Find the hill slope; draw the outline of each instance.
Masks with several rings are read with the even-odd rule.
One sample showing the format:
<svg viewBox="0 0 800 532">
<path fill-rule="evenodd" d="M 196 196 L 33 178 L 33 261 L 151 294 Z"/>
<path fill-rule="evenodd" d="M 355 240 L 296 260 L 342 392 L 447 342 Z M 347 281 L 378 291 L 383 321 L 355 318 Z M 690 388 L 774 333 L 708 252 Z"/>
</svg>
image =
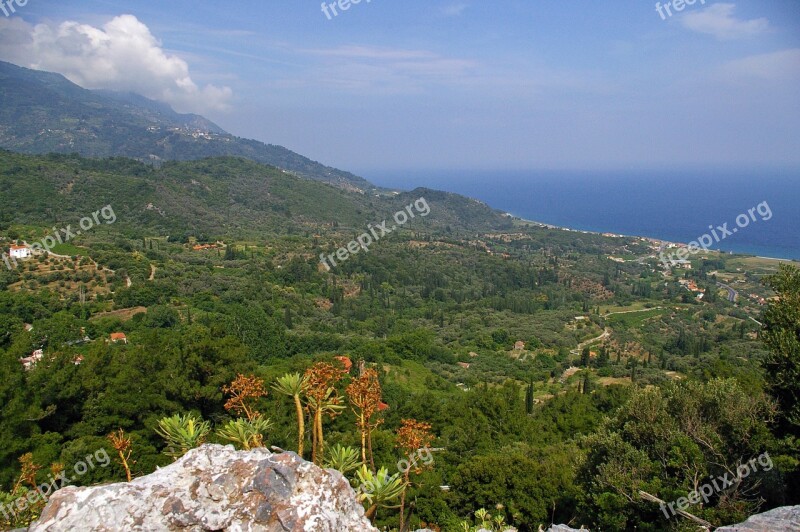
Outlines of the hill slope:
<svg viewBox="0 0 800 532">
<path fill-rule="evenodd" d="M 376 188 L 363 178 L 318 163 L 282 147 L 233 136 L 212 122 L 198 115 L 176 113 L 170 107 L 135 94 L 85 90 L 58 74 L 31 70 L 0 61 L 0 92 L 3 104 L 0 108 L 0 147 L 27 153 L 77 153 L 91 157 L 125 156 L 143 161 L 190 160 L 216 156 L 238 156 L 281 168 L 306 178 L 327 182 L 349 190 L 366 191 Z"/>
<path fill-rule="evenodd" d="M 386 218 L 420 197 L 425 197 L 431 207 L 431 215 L 417 224 L 432 229 L 478 231 L 509 226 L 510 221 L 481 202 L 454 194 L 422 189 L 387 197 L 378 197 L 349 191 L 327 184 L 299 178 L 284 171 L 240 158 L 224 157 L 181 162 L 169 162 L 157 168 L 130 159 L 120 158 L 102 160 L 88 159 L 75 155 L 30 156 L 0 150 L 0 226 L 19 224 L 41 227 L 72 223 L 105 205 L 112 205 L 119 219 L 118 224 L 132 232 L 180 235 L 186 232 L 211 236 L 317 230 L 321 227 L 362 228 Z"/>
</svg>

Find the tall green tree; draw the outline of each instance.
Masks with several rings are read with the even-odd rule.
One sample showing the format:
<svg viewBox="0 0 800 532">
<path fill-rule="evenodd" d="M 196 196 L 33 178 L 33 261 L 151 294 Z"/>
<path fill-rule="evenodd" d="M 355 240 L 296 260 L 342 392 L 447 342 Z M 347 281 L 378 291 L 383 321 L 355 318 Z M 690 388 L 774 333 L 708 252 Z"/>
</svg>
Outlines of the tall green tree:
<svg viewBox="0 0 800 532">
<path fill-rule="evenodd" d="M 792 434 L 796 437 L 800 437 L 800 268 L 782 264 L 777 273 L 765 279 L 768 286 L 778 294 L 778 299 L 771 302 L 764 314 L 764 325 L 762 337 L 770 352 L 763 362 L 768 376 L 767 381 L 769 391 L 776 399 L 780 407 L 780 432 Z"/>
</svg>

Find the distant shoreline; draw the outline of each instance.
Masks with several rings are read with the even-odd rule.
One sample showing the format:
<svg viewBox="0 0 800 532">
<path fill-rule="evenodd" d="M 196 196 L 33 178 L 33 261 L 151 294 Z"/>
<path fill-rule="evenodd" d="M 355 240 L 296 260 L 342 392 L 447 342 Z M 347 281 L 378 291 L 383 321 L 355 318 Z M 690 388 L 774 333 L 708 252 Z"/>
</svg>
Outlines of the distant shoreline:
<svg viewBox="0 0 800 532">
<path fill-rule="evenodd" d="M 659 238 L 641 235 L 630 235 L 618 233 L 593 231 L 565 227 L 523 218 L 508 212 L 504 212 L 504 215 L 520 222 L 531 224 L 550 229 L 571 232 L 575 232 L 600 236 L 626 238 L 637 238 L 646 239 L 653 242 L 658 242 L 670 245 L 679 246 L 688 246 L 688 243 L 674 242 Z M 752 257 L 760 259 L 781 262 L 800 263 L 800 259 L 772 257 L 763 256 L 744 253 L 730 252 L 720 250 L 710 249 L 709 251 L 726 255 L 731 255 L 743 257 Z"/>
</svg>

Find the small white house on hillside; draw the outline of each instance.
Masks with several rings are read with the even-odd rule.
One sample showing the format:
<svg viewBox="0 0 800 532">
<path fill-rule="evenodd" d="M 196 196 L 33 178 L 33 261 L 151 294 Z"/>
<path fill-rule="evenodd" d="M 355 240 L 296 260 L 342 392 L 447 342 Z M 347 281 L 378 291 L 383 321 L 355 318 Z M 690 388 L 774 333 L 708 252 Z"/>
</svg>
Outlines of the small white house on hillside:
<svg viewBox="0 0 800 532">
<path fill-rule="evenodd" d="M 10 257 L 14 259 L 27 259 L 31 257 L 32 253 L 31 249 L 29 247 L 25 246 L 12 245 L 10 248 Z"/>
</svg>

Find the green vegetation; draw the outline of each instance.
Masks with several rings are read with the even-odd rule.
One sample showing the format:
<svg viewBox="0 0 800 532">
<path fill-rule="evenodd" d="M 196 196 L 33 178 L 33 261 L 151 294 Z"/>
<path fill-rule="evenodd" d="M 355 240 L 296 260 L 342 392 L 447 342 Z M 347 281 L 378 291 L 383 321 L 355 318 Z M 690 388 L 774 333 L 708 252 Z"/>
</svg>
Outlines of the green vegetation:
<svg viewBox="0 0 800 532">
<path fill-rule="evenodd" d="M 70 465 L 101 448 L 119 459 L 76 480 L 82 484 L 125 480 L 152 472 L 203 441 L 234 443 L 239 448 L 277 446 L 347 472 L 356 487 L 369 481 L 376 490 L 360 496 L 378 527 L 437 525 L 448 532 L 501 521 L 527 531 L 554 522 L 606 529 L 681 530 L 690 525 L 682 518 L 667 519 L 656 505 L 639 497 L 639 489 L 669 502 L 685 496 L 705 481 L 768 451 L 776 466 L 688 511 L 717 525 L 737 521 L 756 510 L 798 502 L 797 389 L 798 273 L 790 267 L 746 271 L 737 257 L 700 260 L 692 271 L 661 272 L 652 247 L 640 240 L 554 230 L 509 220 L 481 203 L 425 188 L 391 197 L 370 196 L 303 179 L 241 159 L 220 158 L 150 167 L 128 159 L 92 160 L 70 155 L 27 156 L 2 152 L 0 162 L 0 247 L 38 238 L 111 203 L 118 218 L 76 238 L 82 257 L 36 257 L 0 274 L 0 482 L 6 502 L 24 492 L 23 477 L 43 481 L 49 464 Z M 423 195 L 431 206 L 431 216 L 413 221 L 328 272 L 318 259 Z M 718 278 L 743 289 L 737 304 L 715 295 Z M 399 471 L 398 457 L 410 462 L 430 442 L 432 462 Z M 43 356 L 26 370 L 19 361 L 40 349 Z M 608 257 L 637 257 L 623 264 Z M 429 425 L 432 441 L 419 430 Z"/>
</svg>

